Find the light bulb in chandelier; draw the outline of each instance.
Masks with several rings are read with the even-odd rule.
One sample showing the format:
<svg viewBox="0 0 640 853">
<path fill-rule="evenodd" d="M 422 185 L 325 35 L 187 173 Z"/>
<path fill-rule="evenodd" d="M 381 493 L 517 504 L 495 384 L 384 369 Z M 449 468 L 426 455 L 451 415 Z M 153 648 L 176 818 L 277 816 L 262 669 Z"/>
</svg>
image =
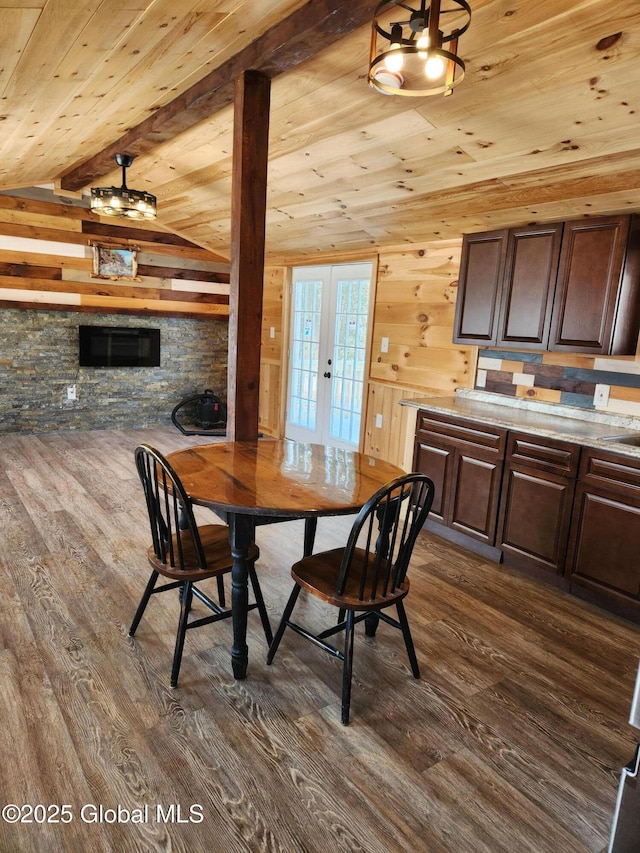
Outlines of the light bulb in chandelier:
<svg viewBox="0 0 640 853">
<path fill-rule="evenodd" d="M 425 74 L 428 79 L 434 80 L 443 75 L 445 68 L 445 64 L 441 56 L 432 54 L 428 58 L 425 64 Z"/>
</svg>

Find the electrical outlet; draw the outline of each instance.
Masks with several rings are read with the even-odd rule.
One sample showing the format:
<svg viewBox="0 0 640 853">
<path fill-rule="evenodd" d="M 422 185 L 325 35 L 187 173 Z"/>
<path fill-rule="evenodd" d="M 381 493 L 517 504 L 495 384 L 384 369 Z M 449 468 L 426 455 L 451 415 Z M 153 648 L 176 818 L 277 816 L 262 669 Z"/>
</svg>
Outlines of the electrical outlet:
<svg viewBox="0 0 640 853">
<path fill-rule="evenodd" d="M 387 337 L 382 337 L 381 342 L 381 346 L 380 351 L 383 353 L 387 353 L 389 349 L 389 338 Z"/>
<path fill-rule="evenodd" d="M 77 399 L 76 392 L 76 386 L 75 384 L 73 385 L 67 386 L 67 400 L 70 401 L 74 401 Z"/>
<path fill-rule="evenodd" d="M 596 408 L 606 407 L 609 397 L 610 386 L 605 384 L 596 384 L 593 401 Z"/>
<path fill-rule="evenodd" d="M 382 428 L 383 421 L 383 417 L 382 414 L 378 413 L 375 418 L 375 424 L 376 428 Z"/>
</svg>

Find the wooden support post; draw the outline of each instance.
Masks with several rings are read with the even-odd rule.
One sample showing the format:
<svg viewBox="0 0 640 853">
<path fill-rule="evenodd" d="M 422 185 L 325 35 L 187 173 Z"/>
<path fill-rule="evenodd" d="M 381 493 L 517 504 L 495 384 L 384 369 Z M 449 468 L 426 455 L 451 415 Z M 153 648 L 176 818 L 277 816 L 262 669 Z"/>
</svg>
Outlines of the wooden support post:
<svg viewBox="0 0 640 853">
<path fill-rule="evenodd" d="M 260 72 L 247 70 L 237 79 L 235 91 L 231 221 L 231 254 L 228 376 L 228 397 L 227 436 L 229 440 L 256 440 L 258 435 L 258 417 L 262 310 L 264 266 L 266 198 L 270 93 L 270 79 Z"/>
</svg>

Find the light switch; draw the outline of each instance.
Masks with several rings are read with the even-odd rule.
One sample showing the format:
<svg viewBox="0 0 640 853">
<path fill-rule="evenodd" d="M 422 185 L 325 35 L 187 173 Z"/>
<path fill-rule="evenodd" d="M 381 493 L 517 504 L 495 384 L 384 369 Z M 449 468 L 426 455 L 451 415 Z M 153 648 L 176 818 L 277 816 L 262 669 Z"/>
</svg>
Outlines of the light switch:
<svg viewBox="0 0 640 853">
<path fill-rule="evenodd" d="M 271 326 L 273 327 L 270 327 L 269 334 L 270 338 L 273 339 L 275 338 L 275 327 Z"/>
<path fill-rule="evenodd" d="M 381 352 L 383 353 L 387 353 L 389 349 L 389 338 L 387 337 L 382 337 L 381 342 Z"/>
<path fill-rule="evenodd" d="M 378 413 L 375 418 L 375 424 L 376 428 L 382 428 L 383 421 L 383 417 L 382 414 Z"/>
</svg>

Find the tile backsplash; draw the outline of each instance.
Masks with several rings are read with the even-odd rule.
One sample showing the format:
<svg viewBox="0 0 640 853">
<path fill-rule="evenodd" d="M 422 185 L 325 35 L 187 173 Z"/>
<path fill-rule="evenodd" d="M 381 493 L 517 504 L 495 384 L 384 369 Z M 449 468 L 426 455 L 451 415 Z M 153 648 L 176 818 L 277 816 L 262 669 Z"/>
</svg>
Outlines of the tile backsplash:
<svg viewBox="0 0 640 853">
<path fill-rule="evenodd" d="M 619 358 L 546 352 L 520 352 L 493 350 L 479 350 L 475 389 L 509 396 L 560 404 L 581 408 L 640 417 L 640 361 L 632 357 Z"/>
</svg>

